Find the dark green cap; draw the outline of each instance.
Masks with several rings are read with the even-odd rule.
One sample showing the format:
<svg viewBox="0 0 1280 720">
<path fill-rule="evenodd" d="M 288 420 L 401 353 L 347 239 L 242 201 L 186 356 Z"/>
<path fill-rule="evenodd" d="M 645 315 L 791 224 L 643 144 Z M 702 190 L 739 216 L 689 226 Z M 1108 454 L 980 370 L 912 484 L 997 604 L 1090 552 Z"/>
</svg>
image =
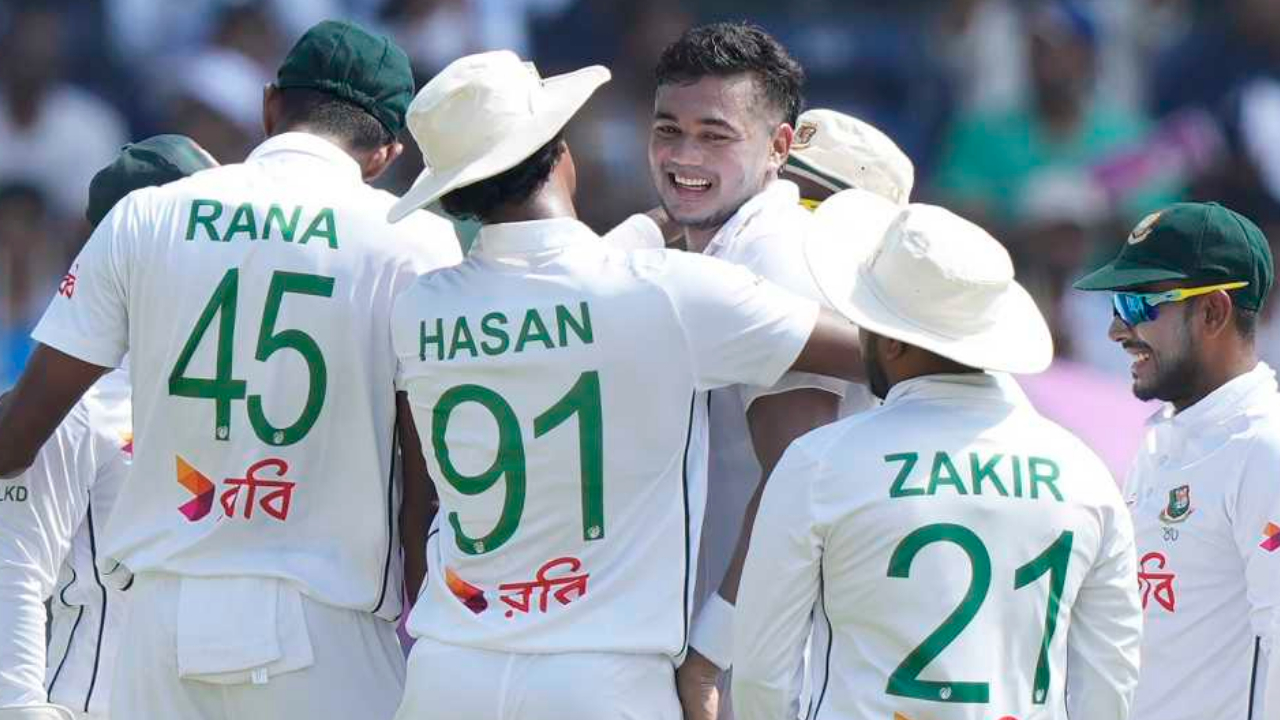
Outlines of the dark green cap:
<svg viewBox="0 0 1280 720">
<path fill-rule="evenodd" d="M 1274 266 L 1267 238 L 1255 224 L 1241 215 L 1216 203 L 1179 203 L 1145 217 L 1129 235 L 1118 256 L 1109 263 L 1076 282 L 1073 287 L 1082 290 L 1114 290 L 1170 280 L 1186 280 L 1198 285 L 1245 281 L 1250 284 L 1230 293 L 1235 304 L 1248 310 L 1259 311 L 1263 305 L 1273 282 Z"/>
<path fill-rule="evenodd" d="M 167 134 L 154 136 L 136 143 L 125 145 L 116 159 L 94 175 L 90 183 L 86 219 L 95 228 L 118 201 L 135 190 L 167 184 L 219 164 L 189 136 Z"/>
<path fill-rule="evenodd" d="M 397 45 L 385 36 L 374 34 L 351 22 L 326 20 L 310 28 L 291 49 L 278 71 L 276 85 L 280 88 L 305 88 L 329 93 L 355 104 L 376 118 L 393 134 L 398 134 L 404 127 L 407 109 L 414 95 L 414 80 L 408 57 Z"/>
</svg>

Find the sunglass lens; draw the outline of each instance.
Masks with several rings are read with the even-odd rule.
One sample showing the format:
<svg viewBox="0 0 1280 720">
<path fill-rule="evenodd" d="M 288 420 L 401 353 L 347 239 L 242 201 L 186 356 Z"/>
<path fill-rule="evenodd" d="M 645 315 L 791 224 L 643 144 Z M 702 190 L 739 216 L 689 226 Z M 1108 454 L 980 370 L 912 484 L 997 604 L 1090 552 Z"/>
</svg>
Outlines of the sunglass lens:
<svg viewBox="0 0 1280 720">
<path fill-rule="evenodd" d="M 1128 325 L 1135 325 L 1155 319 L 1156 315 L 1156 307 L 1148 304 L 1143 296 L 1126 293 L 1114 293 L 1113 298 L 1113 306 L 1116 314 Z"/>
</svg>

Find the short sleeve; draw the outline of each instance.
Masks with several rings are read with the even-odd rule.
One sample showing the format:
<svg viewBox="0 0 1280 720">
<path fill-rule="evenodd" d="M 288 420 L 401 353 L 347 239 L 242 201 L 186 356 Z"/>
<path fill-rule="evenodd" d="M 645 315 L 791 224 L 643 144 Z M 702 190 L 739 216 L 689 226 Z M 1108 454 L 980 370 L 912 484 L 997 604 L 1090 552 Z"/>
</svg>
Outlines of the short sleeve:
<svg viewBox="0 0 1280 720">
<path fill-rule="evenodd" d="M 128 289 L 131 255 L 129 247 L 140 227 L 137 197 L 136 193 L 121 201 L 99 225 L 74 261 L 59 285 L 58 290 L 32 335 L 35 340 L 86 362 L 103 367 L 119 367 L 128 348 Z"/>
<path fill-rule="evenodd" d="M 692 357 L 698 390 L 705 390 L 737 383 L 772 386 L 793 364 L 810 336 L 817 321 L 820 306 L 815 302 L 795 295 L 745 269 L 709 257 L 673 252 L 669 254 L 664 281 L 665 288 L 675 307 Z"/>
<path fill-rule="evenodd" d="M 623 250 L 654 249 L 661 249 L 666 245 L 660 229 L 652 219 L 643 214 L 634 214 L 604 235 L 603 240 L 611 247 Z"/>
</svg>

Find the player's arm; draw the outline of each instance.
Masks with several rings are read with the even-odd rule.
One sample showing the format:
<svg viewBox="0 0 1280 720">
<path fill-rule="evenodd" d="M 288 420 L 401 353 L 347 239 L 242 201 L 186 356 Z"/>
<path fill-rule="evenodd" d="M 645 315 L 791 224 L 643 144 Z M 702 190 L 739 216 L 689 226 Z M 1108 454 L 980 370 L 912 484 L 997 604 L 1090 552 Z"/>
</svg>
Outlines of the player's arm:
<svg viewBox="0 0 1280 720">
<path fill-rule="evenodd" d="M 818 599 L 824 529 L 814 499 L 820 484 L 821 464 L 807 453 L 802 445 L 792 445 L 779 462 L 762 495 L 751 548 L 745 560 L 733 625 L 734 642 L 732 687 L 733 705 L 738 720 L 773 720 L 796 717 L 800 688 L 796 680 L 811 625 L 811 614 Z"/>
<path fill-rule="evenodd" d="M 1137 684 L 1142 624 L 1142 613 L 1136 581 L 1137 565 L 1133 526 L 1128 512 L 1117 495 L 1115 502 L 1102 508 L 1103 531 L 1100 550 L 1093 567 L 1088 570 L 1071 611 L 1071 622 L 1068 636 L 1065 674 L 1067 686 L 1067 715 L 1074 718 L 1128 718 Z"/>
<path fill-rule="evenodd" d="M 864 380 L 864 367 L 862 363 L 859 331 L 856 325 L 825 306 L 820 311 L 816 322 L 803 349 L 790 369 L 794 371 L 805 372 L 857 382 Z"/>
<path fill-rule="evenodd" d="M 31 466 L 37 454 L 85 391 L 110 368 L 89 363 L 42 344 L 38 344 L 23 372 L 16 387 L 0 402 L 0 434 L 5 440 L 0 446 L 0 478 L 12 478 Z"/>
<path fill-rule="evenodd" d="M 420 439 L 411 411 L 406 391 L 397 392 L 397 430 L 401 451 L 403 491 L 400 521 L 406 591 L 410 604 L 415 604 L 427 572 L 426 546 L 428 532 L 438 508 L 438 499 L 434 485 L 429 475 Z"/>
<path fill-rule="evenodd" d="M 89 441 L 86 414 L 78 411 L 62 423 L 47 443 L 41 448 L 27 471 L 10 482 L 0 483 L 0 487 L 22 488 L 21 492 L 7 491 L 8 499 L 0 505 L 0 609 L 0 703 L 0 707 L 46 703 L 45 679 L 46 659 L 46 612 L 44 603 L 54 589 L 58 569 L 68 554 L 72 536 L 83 520 L 87 509 L 87 493 L 79 491 L 78 482 L 84 480 L 72 477 L 77 452 L 83 452 Z"/>
</svg>

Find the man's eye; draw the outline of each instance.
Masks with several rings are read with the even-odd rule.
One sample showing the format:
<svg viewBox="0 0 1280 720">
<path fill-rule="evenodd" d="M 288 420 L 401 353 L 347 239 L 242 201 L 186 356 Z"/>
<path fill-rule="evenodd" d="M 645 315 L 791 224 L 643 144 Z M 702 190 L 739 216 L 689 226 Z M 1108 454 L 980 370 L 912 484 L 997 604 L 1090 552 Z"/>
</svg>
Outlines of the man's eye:
<svg viewBox="0 0 1280 720">
<path fill-rule="evenodd" d="M 729 136 L 721 134 L 715 133 L 708 133 L 703 136 L 707 141 L 714 142 L 722 142 L 727 141 L 731 139 Z"/>
<path fill-rule="evenodd" d="M 666 136 L 673 136 L 678 135 L 680 131 L 676 128 L 672 126 L 657 126 L 654 131 L 656 134 Z"/>
</svg>

